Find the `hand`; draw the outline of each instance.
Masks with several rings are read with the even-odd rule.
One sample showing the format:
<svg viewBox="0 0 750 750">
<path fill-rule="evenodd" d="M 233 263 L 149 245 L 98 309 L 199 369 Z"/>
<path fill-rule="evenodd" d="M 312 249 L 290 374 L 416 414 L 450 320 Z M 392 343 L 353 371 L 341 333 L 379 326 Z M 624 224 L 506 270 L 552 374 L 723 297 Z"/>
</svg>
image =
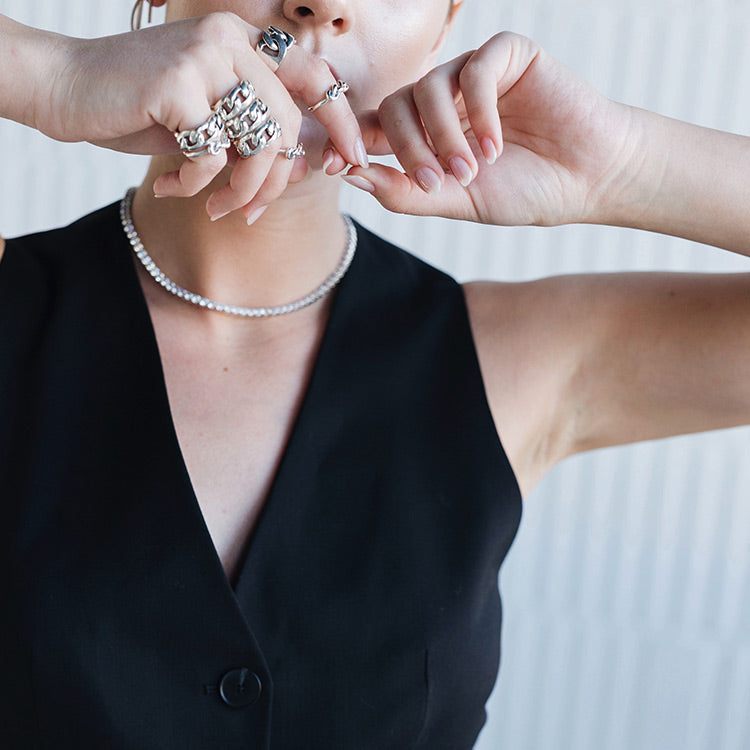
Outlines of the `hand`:
<svg viewBox="0 0 750 750">
<path fill-rule="evenodd" d="M 504 31 L 479 48 L 439 67 L 418 82 L 389 96 L 376 112 L 361 118 L 366 145 L 371 154 L 395 154 L 405 173 L 383 165 L 351 169 L 347 178 L 356 186 L 371 192 L 387 209 L 403 213 L 440 216 L 500 225 L 550 225 L 574 222 L 596 221 L 603 199 L 632 159 L 636 144 L 630 108 L 608 100 L 529 39 Z M 343 160 L 337 156 L 328 173 L 344 168 Z"/>
<path fill-rule="evenodd" d="M 241 79 L 249 79 L 282 127 L 282 138 L 257 155 L 243 161 L 224 151 L 215 156 L 206 155 L 193 160 L 184 159 L 178 171 L 161 175 L 154 184 L 155 194 L 186 197 L 200 192 L 233 158 L 230 182 L 212 195 L 206 208 L 213 217 L 243 207 L 247 216 L 276 198 L 291 180 L 305 175 L 308 165 L 278 157 L 279 148 L 297 144 L 302 115 L 292 95 L 311 105 L 336 81 L 327 64 L 297 46 L 293 46 L 275 75 L 255 48 L 262 32 L 230 13 L 215 13 L 126 34 L 87 41 L 55 36 L 65 62 L 38 98 L 43 104 L 34 108 L 33 125 L 53 138 L 66 141 L 89 141 L 108 148 L 135 153 L 160 154 L 178 151 L 173 132 L 196 127 L 210 116 L 212 106 Z M 362 133 L 344 96 L 337 101 L 315 113 L 339 152 L 351 164 L 359 163 L 356 144 Z"/>
</svg>

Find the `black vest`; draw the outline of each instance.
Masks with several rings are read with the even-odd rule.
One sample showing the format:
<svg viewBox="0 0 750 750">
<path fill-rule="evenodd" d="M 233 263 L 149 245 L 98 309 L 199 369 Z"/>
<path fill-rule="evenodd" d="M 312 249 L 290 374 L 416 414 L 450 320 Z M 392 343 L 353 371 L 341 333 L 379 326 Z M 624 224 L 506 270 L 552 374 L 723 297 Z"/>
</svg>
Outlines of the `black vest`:
<svg viewBox="0 0 750 750">
<path fill-rule="evenodd" d="M 115 204 L 62 229 L 11 240 L 0 266 L 0 498 L 2 514 L 2 725 L 2 748 L 141 750 L 464 750 L 472 746 L 485 720 L 484 705 L 497 676 L 501 615 L 496 576 L 520 520 L 520 493 L 494 428 L 483 388 L 461 288 L 453 279 L 360 228 L 355 262 L 339 287 L 307 393 L 234 589 L 225 576 L 189 481 L 172 423 L 155 336 Z"/>
</svg>

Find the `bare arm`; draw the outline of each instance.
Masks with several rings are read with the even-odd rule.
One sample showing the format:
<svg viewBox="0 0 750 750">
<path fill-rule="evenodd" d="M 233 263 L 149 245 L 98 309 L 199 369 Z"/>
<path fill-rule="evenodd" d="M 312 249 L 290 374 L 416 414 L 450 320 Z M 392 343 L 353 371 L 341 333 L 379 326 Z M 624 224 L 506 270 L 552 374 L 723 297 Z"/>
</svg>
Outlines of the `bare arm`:
<svg viewBox="0 0 750 750">
<path fill-rule="evenodd" d="M 404 172 L 384 165 L 350 171 L 386 208 L 410 213 L 437 215 L 498 225 L 589 223 L 608 224 L 670 234 L 750 255 L 750 139 L 684 123 L 607 99 L 529 39 L 503 31 L 480 48 L 431 71 L 423 80 L 394 94 L 381 105 L 379 124 L 365 130 L 372 145 L 383 150 L 390 142 Z M 481 283 L 465 285 L 470 316 L 491 408 L 501 437 L 525 492 L 557 461 L 573 453 L 598 447 L 750 422 L 750 276 L 744 275 L 625 274 L 572 276 L 520 284 Z M 437 167 L 433 145 L 443 165 L 460 155 L 472 168 L 471 180 L 445 172 L 440 189 L 425 189 L 418 177 L 423 166 Z M 447 118 L 445 102 L 456 100 L 456 111 Z M 498 159 L 486 145 L 492 142 L 500 146 Z M 398 115 L 417 108 L 418 119 Z"/>
<path fill-rule="evenodd" d="M 492 407 L 507 450 L 528 490 L 556 462 L 574 453 L 605 446 L 750 423 L 750 274 L 641 274 L 573 275 L 518 285 L 467 284 L 467 298 Z M 750 138 L 703 128 L 635 109 L 632 116 L 641 142 L 630 163 L 608 187 L 589 221 L 649 230 L 682 237 L 750 255 L 750 193 L 746 176 L 750 167 Z M 515 320 L 512 331 L 500 321 Z"/>
</svg>

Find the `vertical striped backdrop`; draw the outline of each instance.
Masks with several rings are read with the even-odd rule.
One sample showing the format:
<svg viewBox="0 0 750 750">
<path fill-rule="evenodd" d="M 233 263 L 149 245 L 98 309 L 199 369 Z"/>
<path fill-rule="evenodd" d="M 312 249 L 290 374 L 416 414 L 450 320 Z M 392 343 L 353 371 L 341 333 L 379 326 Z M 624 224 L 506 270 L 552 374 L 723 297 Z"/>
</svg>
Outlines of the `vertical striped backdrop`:
<svg viewBox="0 0 750 750">
<path fill-rule="evenodd" d="M 570 460 L 553 471 L 528 498 L 522 529 L 501 576 L 505 608 L 503 667 L 489 706 L 490 720 L 477 745 L 482 750 L 744 750 L 750 746 L 750 453 L 750 430 L 744 428 L 608 450 Z M 508 28 L 531 36 L 610 97 L 714 128 L 750 134 L 750 6 L 743 0 L 469 0 L 463 10 L 446 56 L 478 46 L 493 32 Z M 612 228 L 577 226 L 548 229 L 498 229 L 389 215 L 365 196 L 346 191 L 343 206 L 369 226 L 463 280 L 483 278 L 512 280 L 579 271 L 648 270 L 748 270 L 748 260 L 683 240 Z M 85 144 L 60 145 L 14 124 L 0 122 L 0 232 L 7 236 L 61 224 L 119 197 L 128 185 L 140 182 L 146 160 L 101 151 Z M 124 31 L 129 17 L 128 1 L 64 0 L 0 0 L 0 11 L 20 21 L 83 37 Z"/>
</svg>

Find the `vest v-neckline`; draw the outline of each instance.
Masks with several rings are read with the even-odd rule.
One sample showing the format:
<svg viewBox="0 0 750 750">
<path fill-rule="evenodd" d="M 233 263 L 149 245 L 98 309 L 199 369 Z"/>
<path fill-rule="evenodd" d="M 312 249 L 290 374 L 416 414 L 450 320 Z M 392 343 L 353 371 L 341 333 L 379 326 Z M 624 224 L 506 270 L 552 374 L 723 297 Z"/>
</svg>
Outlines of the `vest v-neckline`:
<svg viewBox="0 0 750 750">
<path fill-rule="evenodd" d="M 289 484 L 294 467 L 289 455 L 301 453 L 297 448 L 311 421 L 315 421 L 316 403 L 327 388 L 335 388 L 335 376 L 330 367 L 334 352 L 332 329 L 338 328 L 340 319 L 347 316 L 345 312 L 358 269 L 361 247 L 357 252 L 346 275 L 332 293 L 331 306 L 312 367 L 287 439 L 282 450 L 269 488 L 254 526 L 244 544 L 232 581 L 225 571 L 199 503 L 178 438 L 168 394 L 163 363 L 151 314 L 139 279 L 129 243 L 120 229 L 120 249 L 125 252 L 128 266 L 127 283 L 132 289 L 134 303 L 139 311 L 139 322 L 144 334 L 144 382 L 158 388 L 159 413 L 152 416 L 165 436 L 165 458 L 162 470 L 174 476 L 173 486 L 185 500 L 186 515 L 196 531 L 196 544 L 200 544 L 215 571 L 237 600 L 253 551 L 273 517 L 284 512 L 284 496 L 281 487 Z M 249 321 L 250 324 L 263 324 L 263 321 Z M 359 241 L 362 236 L 357 227 Z"/>
</svg>

